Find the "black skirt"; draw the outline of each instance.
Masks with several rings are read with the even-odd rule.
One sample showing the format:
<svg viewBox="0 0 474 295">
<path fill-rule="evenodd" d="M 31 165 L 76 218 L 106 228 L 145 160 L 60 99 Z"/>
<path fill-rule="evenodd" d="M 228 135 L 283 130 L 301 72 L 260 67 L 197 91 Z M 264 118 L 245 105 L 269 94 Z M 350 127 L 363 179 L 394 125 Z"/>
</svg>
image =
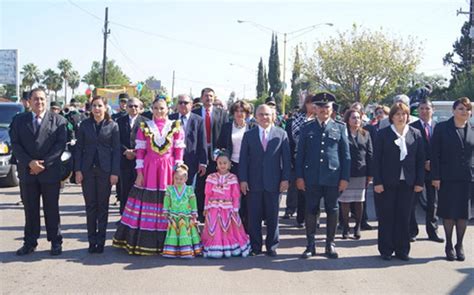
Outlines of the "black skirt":
<svg viewBox="0 0 474 295">
<path fill-rule="evenodd" d="M 437 215 L 444 219 L 469 219 L 470 208 L 469 204 L 469 200 L 471 196 L 472 192 L 474 192 L 473 186 L 473 182 L 461 181 L 441 181 L 440 189 L 438 192 L 438 206 Z"/>
</svg>

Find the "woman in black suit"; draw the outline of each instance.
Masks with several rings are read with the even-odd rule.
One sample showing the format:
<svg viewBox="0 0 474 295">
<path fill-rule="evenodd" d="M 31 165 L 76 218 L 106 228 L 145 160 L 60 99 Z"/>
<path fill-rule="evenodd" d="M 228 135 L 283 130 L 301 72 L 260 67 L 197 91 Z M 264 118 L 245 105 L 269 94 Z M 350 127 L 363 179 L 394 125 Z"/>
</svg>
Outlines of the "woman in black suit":
<svg viewBox="0 0 474 295">
<path fill-rule="evenodd" d="M 423 191 L 424 177 L 424 165 L 425 159 L 423 141 L 421 134 L 418 130 L 408 125 L 410 110 L 408 106 L 402 103 L 397 103 L 392 106 L 389 115 L 390 126 L 379 131 L 376 138 L 374 158 L 374 181 L 375 201 L 377 208 L 379 225 L 378 230 L 378 248 L 383 260 L 390 260 L 394 251 L 397 258 L 405 261 L 409 260 L 410 242 L 409 228 L 411 211 L 414 202 L 415 192 Z"/>
<path fill-rule="evenodd" d="M 432 139 L 431 168 L 433 186 L 438 190 L 438 208 L 437 215 L 443 219 L 443 223 L 446 236 L 446 244 L 445 249 L 447 260 L 452 261 L 456 259 L 463 262 L 465 258 L 463 247 L 463 240 L 467 225 L 467 221 L 469 217 L 469 198 L 473 191 L 474 169 L 474 126 L 470 124 L 469 120 L 472 112 L 472 105 L 468 98 L 464 97 L 455 101 L 453 105 L 453 117 L 446 121 L 437 124 Z M 455 247 L 456 253 L 455 255 L 452 242 L 453 227 L 456 226 L 457 243 Z"/>
<path fill-rule="evenodd" d="M 362 113 L 354 109 L 349 109 L 344 116 L 344 122 L 346 123 L 349 135 L 349 143 L 351 158 L 351 170 L 349 186 L 341 195 L 338 200 L 341 204 L 343 233 L 342 231 L 342 238 L 347 240 L 349 231 L 349 215 L 351 208 L 351 203 L 354 207 L 356 223 L 354 229 L 354 238 L 359 240 L 361 236 L 360 232 L 363 210 L 363 203 L 365 200 L 366 190 L 368 185 L 372 179 L 372 163 L 373 151 L 370 133 L 362 128 Z"/>
<path fill-rule="evenodd" d="M 253 126 L 246 122 L 251 112 L 251 107 L 246 101 L 238 100 L 230 107 L 230 114 L 233 118 L 233 122 L 228 122 L 223 125 L 217 144 L 217 148 L 226 150 L 231 156 L 231 173 L 238 175 L 238 171 L 240 152 L 241 145 L 244 133 Z M 240 215 L 245 228 L 247 228 L 247 213 L 246 198 L 241 198 L 241 206 L 239 212 Z"/>
<path fill-rule="evenodd" d="M 78 131 L 75 152 L 75 175 L 77 184 L 82 184 L 82 188 L 86 206 L 87 224 L 89 247 L 88 249 L 89 253 L 102 253 L 104 249 L 108 219 L 109 199 L 111 191 L 111 186 L 117 183 L 120 170 L 120 138 L 118 125 L 112 120 L 107 112 L 107 103 L 106 98 L 98 96 L 92 99 L 91 104 L 91 114 L 92 116 L 82 122 Z"/>
</svg>

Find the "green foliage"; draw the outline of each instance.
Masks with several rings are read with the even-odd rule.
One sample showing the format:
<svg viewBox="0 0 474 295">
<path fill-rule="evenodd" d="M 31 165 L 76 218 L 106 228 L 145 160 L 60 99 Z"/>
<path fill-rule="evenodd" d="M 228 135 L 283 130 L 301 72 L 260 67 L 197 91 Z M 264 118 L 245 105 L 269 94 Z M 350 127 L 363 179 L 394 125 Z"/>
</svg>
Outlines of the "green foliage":
<svg viewBox="0 0 474 295">
<path fill-rule="evenodd" d="M 362 29 L 355 25 L 352 29 L 341 33 L 325 42 L 320 42 L 314 53 L 304 64 L 304 75 L 313 92 L 323 89 L 337 93 L 341 100 L 347 102 L 359 101 L 365 104 L 369 102 L 376 102 L 395 90 L 398 85 L 407 83 L 419 63 L 421 50 L 416 41 L 410 38 L 406 43 L 401 39 L 391 39 L 383 31 L 373 31 Z"/>
<path fill-rule="evenodd" d="M 64 95 L 65 93 L 64 101 L 66 104 L 67 98 L 67 94 L 68 80 L 71 75 L 72 69 L 73 67 L 71 61 L 70 61 L 67 59 L 63 59 L 58 62 L 58 68 L 60 71 L 61 78 L 63 79 L 64 83 Z"/>
<path fill-rule="evenodd" d="M 15 97 L 16 95 L 16 85 L 6 84 L 8 85 L 0 85 L 0 96 L 1 96 L 12 99 L 12 97 Z"/>
<path fill-rule="evenodd" d="M 472 41 L 469 36 L 470 30 L 470 24 L 466 21 L 463 25 L 461 29 L 461 37 L 453 43 L 453 52 L 447 53 L 443 59 L 443 65 L 451 65 L 452 67 L 451 73 L 454 80 L 456 80 L 457 76 L 467 71 L 468 72 L 470 71 L 469 60 L 470 54 L 469 47 Z M 459 58 L 459 62 L 455 60 L 455 54 Z"/>
<path fill-rule="evenodd" d="M 79 87 L 81 79 L 80 81 L 80 77 L 81 78 L 78 72 L 74 70 L 74 72 L 73 70 L 68 78 L 68 84 L 72 91 L 72 97 L 74 97 L 75 88 L 76 89 Z"/>
<path fill-rule="evenodd" d="M 299 54 L 298 47 L 296 47 L 295 57 L 294 61 L 292 74 L 291 81 L 291 96 L 289 100 L 288 108 L 286 107 L 285 106 L 285 110 L 289 110 L 296 106 L 299 106 L 299 94 L 301 89 L 301 85 L 300 81 L 302 64 L 300 60 Z"/>
<path fill-rule="evenodd" d="M 31 90 L 33 87 L 34 83 L 39 83 L 42 77 L 39 69 L 35 64 L 31 63 L 24 65 L 21 72 L 20 72 L 23 78 L 22 79 L 22 87 L 27 90 Z"/>
<path fill-rule="evenodd" d="M 44 70 L 42 83 L 46 86 L 47 92 L 53 91 L 55 94 L 55 100 L 57 100 L 57 92 L 62 89 L 63 81 L 63 79 L 60 74 L 51 69 Z"/>
<path fill-rule="evenodd" d="M 445 98 L 448 100 L 454 100 L 461 97 L 467 97 L 474 101 L 474 69 L 470 72 L 466 72 L 460 73 L 457 77 L 457 81 L 450 87 L 446 93 Z"/>
<path fill-rule="evenodd" d="M 94 85 L 97 87 L 101 88 L 108 85 L 130 85 L 130 79 L 125 75 L 120 67 L 116 65 L 114 60 L 108 60 L 106 66 L 106 85 L 103 85 L 102 80 L 102 65 L 99 61 L 95 61 L 92 63 L 91 70 L 87 74 L 83 76 L 82 81 L 90 85 Z"/>
<path fill-rule="evenodd" d="M 257 97 L 260 97 L 264 95 L 266 87 L 267 89 L 269 85 L 265 85 L 266 81 L 265 80 L 265 71 L 262 58 L 261 57 L 258 65 L 257 82 L 256 90 L 257 92 Z"/>
<path fill-rule="evenodd" d="M 281 97 L 277 99 L 277 94 L 281 91 L 282 83 L 280 79 L 280 66 L 278 50 L 278 42 L 276 34 L 272 34 L 272 40 L 269 59 L 268 79 L 270 87 L 269 90 L 269 94 L 275 97 L 275 100 L 278 106 L 281 104 Z"/>
</svg>

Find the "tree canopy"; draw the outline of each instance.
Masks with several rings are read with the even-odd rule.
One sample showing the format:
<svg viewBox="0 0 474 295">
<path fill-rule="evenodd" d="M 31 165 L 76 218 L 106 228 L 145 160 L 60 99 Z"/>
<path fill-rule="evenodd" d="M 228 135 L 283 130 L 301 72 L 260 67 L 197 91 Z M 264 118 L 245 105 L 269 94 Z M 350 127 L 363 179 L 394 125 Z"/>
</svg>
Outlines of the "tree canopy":
<svg viewBox="0 0 474 295">
<path fill-rule="evenodd" d="M 91 69 L 88 73 L 84 75 L 82 81 L 90 85 L 94 85 L 97 87 L 103 87 L 109 85 L 130 85 L 130 79 L 124 73 L 120 67 L 116 65 L 114 60 L 108 60 L 106 66 L 106 85 L 103 85 L 102 80 L 102 63 L 98 61 L 94 61 L 92 64 Z"/>
</svg>

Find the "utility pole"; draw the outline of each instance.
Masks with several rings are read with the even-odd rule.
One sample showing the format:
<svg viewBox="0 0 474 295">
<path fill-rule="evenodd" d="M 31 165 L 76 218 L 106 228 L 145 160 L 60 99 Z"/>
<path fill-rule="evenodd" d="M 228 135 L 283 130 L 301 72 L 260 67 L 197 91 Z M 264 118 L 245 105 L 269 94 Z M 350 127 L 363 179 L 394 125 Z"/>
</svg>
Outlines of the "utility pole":
<svg viewBox="0 0 474 295">
<path fill-rule="evenodd" d="M 283 60 L 283 73 L 282 92 L 282 107 L 281 105 L 282 114 L 285 115 L 285 111 L 286 101 L 285 97 L 286 83 L 286 59 L 287 41 L 287 33 L 284 33 L 284 41 Z"/>
<path fill-rule="evenodd" d="M 175 98 L 174 97 L 174 93 L 175 79 L 175 70 L 173 70 L 172 85 L 171 99 Z"/>
<path fill-rule="evenodd" d="M 106 84 L 106 73 L 107 53 L 107 38 L 110 33 L 110 31 L 108 28 L 108 7 L 105 8 L 105 13 L 104 32 L 103 30 L 104 36 L 103 56 L 102 71 L 102 82 L 104 88 Z"/>
<path fill-rule="evenodd" d="M 461 14 L 468 15 L 469 15 L 469 24 L 470 32 L 469 37 L 471 38 L 471 42 L 468 43 L 468 54 L 467 62 L 468 64 L 468 70 L 469 68 L 470 70 L 474 60 L 474 0 L 470 0 L 470 8 L 469 12 L 464 11 L 461 9 L 457 10 L 457 15 Z"/>
</svg>

